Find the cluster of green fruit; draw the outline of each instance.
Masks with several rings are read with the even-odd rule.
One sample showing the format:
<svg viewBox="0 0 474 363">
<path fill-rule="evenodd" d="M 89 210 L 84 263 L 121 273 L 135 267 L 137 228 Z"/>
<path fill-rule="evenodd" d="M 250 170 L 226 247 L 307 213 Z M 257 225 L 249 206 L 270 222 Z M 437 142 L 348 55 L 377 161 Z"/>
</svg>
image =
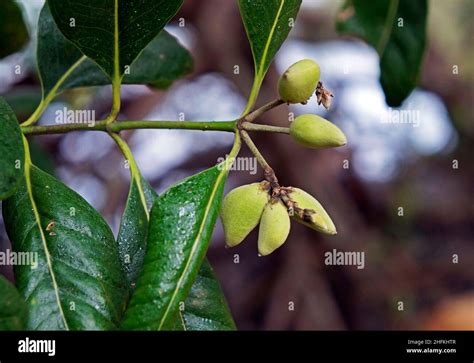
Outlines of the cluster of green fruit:
<svg viewBox="0 0 474 363">
<path fill-rule="evenodd" d="M 309 59 L 304 59 L 294 64 L 288 68 L 280 78 L 278 85 L 279 94 L 281 99 L 287 103 L 301 103 L 305 104 L 308 100 L 315 92 L 318 97 L 318 104 L 322 103 L 328 109 L 330 104 L 329 100 L 332 94 L 322 88 L 322 84 L 319 82 L 320 74 L 320 69 L 317 63 Z M 311 148 L 326 148 L 343 146 L 347 142 L 344 133 L 336 126 L 332 123 L 317 115 L 309 114 L 304 114 L 296 118 L 290 125 L 290 134 L 295 141 L 304 146 Z"/>
<path fill-rule="evenodd" d="M 271 188 L 270 182 L 264 181 L 241 186 L 228 193 L 224 199 L 221 210 L 221 218 L 223 223 L 226 243 L 229 247 L 233 247 L 241 243 L 250 232 L 260 223 L 258 241 L 258 248 L 259 254 L 264 256 L 270 254 L 285 242 L 290 230 L 290 216 L 295 220 L 325 234 L 336 234 L 336 229 L 330 217 L 318 201 L 309 194 L 300 189 L 292 187 L 286 187 Z"/>
<path fill-rule="evenodd" d="M 331 219 L 320 203 L 312 196 L 299 188 L 291 187 L 280 187 L 276 181 L 263 181 L 238 187 L 227 194 L 223 201 L 220 213 L 224 229 L 226 243 L 229 247 L 233 247 L 241 243 L 252 230 L 260 223 L 258 241 L 258 250 L 260 255 L 268 255 L 281 246 L 287 239 L 290 229 L 290 217 L 298 222 L 325 234 L 336 235 L 336 229 Z M 318 64 L 311 60 L 305 59 L 294 64 L 286 70 L 279 80 L 278 88 L 281 100 L 287 103 L 305 103 L 315 92 L 318 98 L 318 104 L 322 103 L 327 109 L 330 104 L 329 98 L 333 95 L 323 88 L 319 81 L 320 71 Z M 346 137 L 337 126 L 317 115 L 306 114 L 298 117 L 291 123 L 289 133 L 296 142 L 310 148 L 324 148 L 341 146 L 346 144 Z"/>
</svg>

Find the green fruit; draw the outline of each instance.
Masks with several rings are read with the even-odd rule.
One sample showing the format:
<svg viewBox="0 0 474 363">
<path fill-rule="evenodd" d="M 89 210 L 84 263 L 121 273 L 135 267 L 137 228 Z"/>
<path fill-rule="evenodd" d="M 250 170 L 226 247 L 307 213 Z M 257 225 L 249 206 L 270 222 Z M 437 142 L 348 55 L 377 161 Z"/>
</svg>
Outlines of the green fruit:
<svg viewBox="0 0 474 363">
<path fill-rule="evenodd" d="M 321 117 L 317 115 L 306 114 L 297 117 L 290 125 L 290 134 L 295 141 L 304 146 L 311 148 L 326 148 L 343 146 L 348 142 L 344 134 L 337 126 Z"/>
<path fill-rule="evenodd" d="M 290 229 L 290 220 L 287 209 L 280 200 L 276 203 L 269 202 L 264 209 L 260 223 L 258 242 L 258 250 L 260 255 L 264 256 L 271 253 L 282 245 L 287 239 Z"/>
<path fill-rule="evenodd" d="M 310 227 L 311 228 L 323 233 L 333 235 L 337 233 L 335 226 L 328 214 L 317 200 L 312 196 L 306 192 L 298 188 L 291 187 L 291 191 L 288 195 L 291 200 L 296 203 L 295 207 L 305 210 L 305 218 L 302 219 L 297 213 L 294 213 L 292 217 L 297 221 Z"/>
<path fill-rule="evenodd" d="M 248 234 L 256 227 L 260 220 L 265 206 L 268 202 L 270 197 L 268 192 L 269 182 L 262 182 L 260 183 L 254 183 L 242 186 L 232 190 L 227 194 L 222 203 L 220 214 L 224 229 L 225 239 L 226 243 L 229 247 L 233 247 L 241 243 Z"/>
<path fill-rule="evenodd" d="M 320 77 L 320 69 L 317 63 L 309 59 L 305 59 L 295 63 L 287 69 L 279 79 L 278 87 L 280 96 L 282 100 L 288 103 L 303 103 L 307 101 L 315 91 Z"/>
</svg>

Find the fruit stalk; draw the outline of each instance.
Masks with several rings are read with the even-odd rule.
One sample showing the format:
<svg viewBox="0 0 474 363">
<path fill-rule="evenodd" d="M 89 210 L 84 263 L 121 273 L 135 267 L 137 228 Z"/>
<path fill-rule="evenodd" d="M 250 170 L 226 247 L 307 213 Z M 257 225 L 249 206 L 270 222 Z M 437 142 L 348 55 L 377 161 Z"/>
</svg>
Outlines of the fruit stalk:
<svg viewBox="0 0 474 363">
<path fill-rule="evenodd" d="M 244 130 L 251 131 L 260 131 L 278 133 L 288 134 L 290 133 L 290 129 L 286 127 L 281 127 L 268 125 L 258 124 L 253 124 L 248 122 L 244 122 L 243 124 L 242 122 L 242 127 Z"/>
<path fill-rule="evenodd" d="M 258 149 L 250 137 L 248 133 L 244 130 L 240 130 L 240 132 L 242 139 L 249 148 L 253 155 L 254 155 L 261 166 L 263 168 L 265 180 L 269 181 L 273 187 L 274 185 L 278 185 L 278 180 L 273 169 L 270 166 Z"/>
<path fill-rule="evenodd" d="M 251 112 L 242 118 L 242 122 L 246 122 L 250 123 L 252 122 L 263 114 L 270 110 L 279 106 L 286 102 L 281 99 L 276 99 L 272 101 L 257 109 L 252 112 Z"/>
</svg>

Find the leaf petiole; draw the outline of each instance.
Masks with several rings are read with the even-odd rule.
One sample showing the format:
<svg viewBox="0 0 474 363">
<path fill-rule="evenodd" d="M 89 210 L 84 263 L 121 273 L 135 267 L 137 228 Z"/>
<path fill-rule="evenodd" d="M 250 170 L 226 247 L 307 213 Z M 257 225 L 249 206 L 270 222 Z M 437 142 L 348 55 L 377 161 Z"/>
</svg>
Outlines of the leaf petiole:
<svg viewBox="0 0 474 363">
<path fill-rule="evenodd" d="M 117 133 L 109 133 L 114 140 L 121 151 L 125 158 L 128 162 L 130 167 L 130 172 L 132 180 L 132 184 L 134 178 L 136 180 L 141 202 L 144 208 L 145 213 L 148 219 L 149 217 L 149 213 L 148 209 L 145 195 L 143 189 L 141 179 L 141 175 L 140 173 L 134 157 L 130 148 L 126 141 L 121 138 Z"/>
</svg>

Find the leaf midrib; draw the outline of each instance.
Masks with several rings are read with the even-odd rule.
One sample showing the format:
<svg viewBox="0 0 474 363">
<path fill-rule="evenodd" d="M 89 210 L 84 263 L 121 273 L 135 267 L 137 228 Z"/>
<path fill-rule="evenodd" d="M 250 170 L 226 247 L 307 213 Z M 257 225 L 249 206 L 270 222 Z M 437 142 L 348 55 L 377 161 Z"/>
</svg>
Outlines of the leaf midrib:
<svg viewBox="0 0 474 363">
<path fill-rule="evenodd" d="M 114 0 L 114 82 L 121 82 L 120 69 L 119 46 L 119 22 L 118 18 L 119 10 L 118 0 Z"/>
<path fill-rule="evenodd" d="M 265 71 L 265 64 L 271 42 L 281 14 L 281 12 L 285 3 L 285 0 L 281 0 L 280 6 L 278 10 L 266 43 L 261 57 L 260 64 L 257 64 L 256 56 L 252 40 L 250 43 L 252 50 L 254 62 L 255 72 L 254 80 L 247 103 L 246 107 L 242 114 L 242 116 L 249 112 L 255 102 L 259 92 L 261 85 L 263 81 Z M 247 35 L 250 40 L 247 29 L 246 28 Z"/>
<path fill-rule="evenodd" d="M 399 0 L 390 0 L 390 4 L 388 9 L 386 18 L 382 34 L 377 47 L 377 51 L 380 57 L 382 57 L 384 53 L 389 41 L 392 34 L 393 33 L 394 23 L 398 10 L 399 4 Z"/>
<path fill-rule="evenodd" d="M 66 330 L 70 330 L 62 307 L 61 302 L 59 295 L 59 289 L 54 271 L 52 265 L 51 257 L 47 243 L 46 238 L 42 229 L 40 215 L 33 194 L 33 190 L 31 182 L 31 173 L 30 175 L 32 165 L 30 155 L 29 146 L 27 140 L 23 135 L 23 139 L 25 151 L 25 177 L 26 187 L 28 195 L 35 218 L 38 229 L 39 230 L 46 259 L 49 274 L 51 278 L 56 300 L 59 310 L 61 318 L 64 324 Z"/>
<path fill-rule="evenodd" d="M 257 74 L 261 79 L 263 77 L 262 72 L 264 71 L 264 67 L 268 53 L 269 48 L 271 43 L 272 38 L 273 40 L 273 35 L 277 26 L 283 7 L 285 3 L 285 0 L 282 0 L 270 32 L 262 55 L 262 60 L 259 66 L 259 68 Z"/>
</svg>

